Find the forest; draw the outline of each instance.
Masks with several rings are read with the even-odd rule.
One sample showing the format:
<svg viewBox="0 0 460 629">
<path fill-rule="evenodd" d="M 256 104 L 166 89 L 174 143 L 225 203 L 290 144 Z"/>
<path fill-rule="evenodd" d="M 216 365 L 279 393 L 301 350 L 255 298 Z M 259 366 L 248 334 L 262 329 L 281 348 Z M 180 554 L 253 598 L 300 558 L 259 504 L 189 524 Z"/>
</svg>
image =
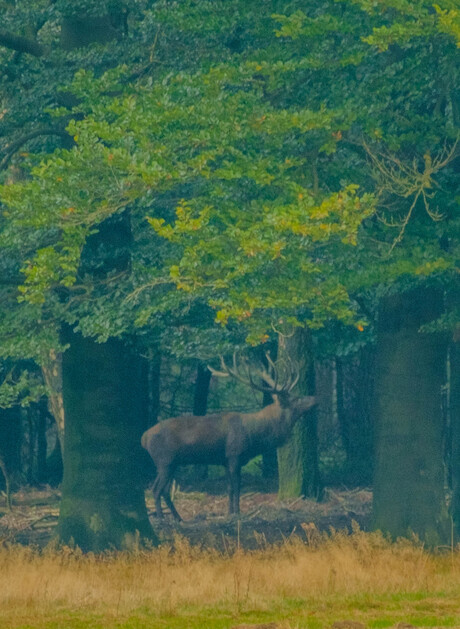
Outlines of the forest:
<svg viewBox="0 0 460 629">
<path fill-rule="evenodd" d="M 58 501 L 52 543 L 70 553 L 128 553 L 145 546 L 161 553 L 166 529 L 174 538 L 173 503 L 186 504 L 188 491 L 225 498 L 222 519 L 240 529 L 251 527 L 245 493 L 270 494 L 283 504 L 323 504 L 336 492 L 365 492 L 373 497 L 362 523 L 373 543 L 349 520 L 346 525 L 378 554 L 412 539 L 430 552 L 460 543 L 460 0 L 324 0 L 74 0 L 0 0 L 0 505 L 0 539 L 24 492 L 46 488 Z M 202 539 L 213 522 L 197 508 L 196 526 Z M 304 523 L 304 541 L 315 549 L 322 534 Z M 164 518 L 153 518 L 152 483 L 156 470 L 156 512 L 163 497 Z M 141 436 L 150 428 L 163 439 L 157 446 Z M 188 451 L 171 441 L 175 438 L 195 441 Z M 212 450 L 213 430 L 225 444 Z"/>
</svg>

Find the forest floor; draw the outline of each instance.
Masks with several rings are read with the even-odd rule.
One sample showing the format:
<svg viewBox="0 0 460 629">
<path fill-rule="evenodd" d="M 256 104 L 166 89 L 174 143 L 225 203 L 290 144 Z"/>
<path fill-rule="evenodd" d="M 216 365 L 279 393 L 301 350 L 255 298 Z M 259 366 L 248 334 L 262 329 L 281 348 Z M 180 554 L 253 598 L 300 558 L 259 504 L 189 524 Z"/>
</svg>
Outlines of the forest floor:
<svg viewBox="0 0 460 629">
<path fill-rule="evenodd" d="M 212 482 L 212 489 L 223 493 L 210 493 L 206 491 L 176 490 L 174 494 L 174 502 L 183 519 L 180 523 L 175 522 L 167 511 L 161 520 L 156 517 L 151 491 L 146 491 L 146 502 L 153 526 L 163 544 L 173 544 L 177 536 L 186 538 L 192 546 L 203 548 L 213 548 L 222 552 L 232 552 L 239 548 L 249 550 L 282 543 L 296 536 L 305 539 L 312 535 L 312 531 L 349 530 L 353 527 L 368 531 L 369 525 L 372 494 L 368 489 L 326 489 L 323 500 L 319 502 L 302 498 L 279 501 L 276 493 L 266 493 L 258 490 L 257 485 L 248 484 L 241 496 L 241 518 L 227 516 L 228 500 L 223 482 Z M 12 495 L 13 505 L 12 511 L 7 511 L 0 496 L 0 541 L 43 547 L 52 539 L 59 512 L 60 493 L 58 489 L 42 488 L 23 488 Z M 203 482 L 204 489 L 211 483 Z"/>
</svg>

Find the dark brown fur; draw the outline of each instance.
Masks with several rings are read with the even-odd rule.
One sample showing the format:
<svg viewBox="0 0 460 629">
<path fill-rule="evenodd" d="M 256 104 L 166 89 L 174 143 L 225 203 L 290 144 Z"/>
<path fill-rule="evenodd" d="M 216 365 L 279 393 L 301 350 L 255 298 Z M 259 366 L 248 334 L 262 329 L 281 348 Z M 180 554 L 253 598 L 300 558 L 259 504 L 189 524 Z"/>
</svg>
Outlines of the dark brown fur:
<svg viewBox="0 0 460 629">
<path fill-rule="evenodd" d="M 161 500 L 162 495 L 176 520 L 181 519 L 169 495 L 168 489 L 175 470 L 179 465 L 192 464 L 212 464 L 223 465 L 227 468 L 229 484 L 229 514 L 239 513 L 240 481 L 241 467 L 254 457 L 268 450 L 281 446 L 287 439 L 296 421 L 315 404 L 315 397 L 291 398 L 287 392 L 274 396 L 274 403 L 255 413 L 239 413 L 235 412 L 219 413 L 202 416 L 183 416 L 167 419 L 155 425 L 144 433 L 141 441 L 142 445 L 149 453 L 157 469 L 157 474 L 153 487 L 157 516 L 162 517 Z"/>
</svg>

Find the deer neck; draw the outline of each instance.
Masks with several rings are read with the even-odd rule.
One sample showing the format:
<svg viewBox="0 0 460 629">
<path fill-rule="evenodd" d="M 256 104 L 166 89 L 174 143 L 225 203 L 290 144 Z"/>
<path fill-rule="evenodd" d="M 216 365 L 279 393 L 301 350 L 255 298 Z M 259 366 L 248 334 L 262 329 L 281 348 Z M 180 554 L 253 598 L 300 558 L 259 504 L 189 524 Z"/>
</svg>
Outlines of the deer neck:
<svg viewBox="0 0 460 629">
<path fill-rule="evenodd" d="M 300 416 L 296 409 L 295 400 L 290 399 L 288 395 L 273 395 L 274 401 L 272 405 L 272 413 L 281 430 L 288 434 Z"/>
<path fill-rule="evenodd" d="M 290 429 L 302 416 L 302 415 L 314 405 L 314 397 L 303 397 L 295 398 L 289 397 L 287 394 L 283 396 L 280 395 L 276 396 L 275 404 L 279 405 L 280 421 Z"/>
</svg>

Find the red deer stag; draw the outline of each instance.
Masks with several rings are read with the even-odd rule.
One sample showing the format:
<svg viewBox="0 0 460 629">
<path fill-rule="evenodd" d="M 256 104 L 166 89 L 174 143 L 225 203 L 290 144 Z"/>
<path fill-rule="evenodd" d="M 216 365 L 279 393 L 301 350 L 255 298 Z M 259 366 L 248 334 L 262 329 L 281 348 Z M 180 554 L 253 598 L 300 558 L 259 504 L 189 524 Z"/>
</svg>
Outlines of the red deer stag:
<svg viewBox="0 0 460 629">
<path fill-rule="evenodd" d="M 237 366 L 234 354 L 233 368 L 229 368 L 221 358 L 223 372 L 210 369 L 213 375 L 234 377 L 257 390 L 270 393 L 274 399 L 273 403 L 256 412 L 249 413 L 229 412 L 216 413 L 203 416 L 182 416 L 167 419 L 158 423 L 143 434 L 141 442 L 152 458 L 157 470 L 153 488 L 157 516 L 162 517 L 161 499 L 162 495 L 175 519 L 181 520 L 169 494 L 169 486 L 176 468 L 180 465 L 191 464 L 207 464 L 224 465 L 227 469 L 230 514 L 239 514 L 241 467 L 254 457 L 266 451 L 280 446 L 287 440 L 296 421 L 316 403 L 313 396 L 295 397 L 290 394 L 299 378 L 290 365 L 284 369 L 284 384 L 278 384 L 278 369 L 267 354 L 268 368 L 252 373 L 245 362 L 245 375 Z M 255 376 L 261 381 L 256 384 Z"/>
</svg>

